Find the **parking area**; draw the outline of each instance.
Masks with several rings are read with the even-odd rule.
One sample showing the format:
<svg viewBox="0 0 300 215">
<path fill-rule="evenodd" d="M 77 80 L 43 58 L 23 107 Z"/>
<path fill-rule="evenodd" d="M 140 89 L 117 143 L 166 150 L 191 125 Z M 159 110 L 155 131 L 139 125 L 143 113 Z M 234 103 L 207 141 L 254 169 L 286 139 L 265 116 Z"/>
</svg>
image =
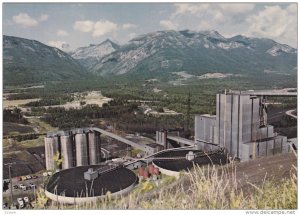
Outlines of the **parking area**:
<svg viewBox="0 0 300 215">
<path fill-rule="evenodd" d="M 45 180 L 51 175 L 51 172 L 47 173 L 45 171 L 43 176 L 43 173 L 31 175 L 23 176 L 12 178 L 12 187 L 13 201 L 13 205 L 15 205 L 14 209 L 18 209 L 33 208 L 35 207 L 36 197 L 36 193 L 39 189 L 43 185 Z M 8 189 L 7 190 L 3 189 L 3 209 L 9 209 L 10 204 L 11 192 L 10 188 L 11 186 L 10 184 L 6 184 L 8 185 Z M 7 178 L 5 181 L 8 182 Z"/>
</svg>

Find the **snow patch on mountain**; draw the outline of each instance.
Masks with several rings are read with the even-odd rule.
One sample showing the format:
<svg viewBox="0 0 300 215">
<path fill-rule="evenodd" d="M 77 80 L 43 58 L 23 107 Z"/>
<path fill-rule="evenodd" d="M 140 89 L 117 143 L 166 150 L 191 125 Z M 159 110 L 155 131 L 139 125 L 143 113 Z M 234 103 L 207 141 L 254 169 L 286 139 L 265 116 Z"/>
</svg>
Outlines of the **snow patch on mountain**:
<svg viewBox="0 0 300 215">
<path fill-rule="evenodd" d="M 275 44 L 273 47 L 266 51 L 266 53 L 267 53 L 273 56 L 278 56 L 284 53 L 288 53 L 290 54 L 297 53 L 297 51 L 291 47 L 286 45 L 280 44 Z"/>
<path fill-rule="evenodd" d="M 59 49 L 55 48 L 53 48 L 54 50 L 60 58 L 64 58 L 64 56 L 60 53 Z"/>
<path fill-rule="evenodd" d="M 221 42 L 217 44 L 217 47 L 228 50 L 229 49 L 233 49 L 242 47 L 244 46 L 240 43 L 234 42 L 224 43 L 226 42 Z"/>
<path fill-rule="evenodd" d="M 108 40 L 98 45 L 91 44 L 90 46 L 86 47 L 81 47 L 75 50 L 71 55 L 74 59 L 85 59 L 90 57 L 93 58 L 100 59 L 109 54 L 115 51 L 116 49 L 113 44 L 110 40 Z"/>
</svg>

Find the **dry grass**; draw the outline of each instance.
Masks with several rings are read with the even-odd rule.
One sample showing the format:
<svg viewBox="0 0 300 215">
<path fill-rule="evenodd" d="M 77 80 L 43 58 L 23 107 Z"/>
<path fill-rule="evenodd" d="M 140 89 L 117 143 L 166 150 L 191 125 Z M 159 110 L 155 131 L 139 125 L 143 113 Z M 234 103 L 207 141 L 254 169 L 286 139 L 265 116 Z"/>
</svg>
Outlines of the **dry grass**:
<svg viewBox="0 0 300 215">
<path fill-rule="evenodd" d="M 68 110 L 68 109 L 72 108 L 79 109 L 87 105 L 93 105 L 91 104 L 97 105 L 101 108 L 103 104 L 107 103 L 113 99 L 106 97 L 102 95 L 100 91 L 88 91 L 86 92 L 80 93 L 76 93 L 74 94 L 75 98 L 74 101 L 70 102 L 66 102 L 68 103 L 61 105 L 45 106 L 43 106 L 47 108 L 50 107 L 63 107 Z M 81 105 L 81 102 L 84 102 L 84 105 Z"/>
<path fill-rule="evenodd" d="M 15 100 L 3 100 L 3 108 L 14 107 L 18 107 L 22 105 L 24 105 L 30 102 L 33 102 L 41 100 L 39 98 L 37 99 L 31 99 Z"/>
<path fill-rule="evenodd" d="M 40 136 L 36 139 L 22 141 L 18 143 L 16 143 L 24 148 L 29 148 L 33 147 L 44 146 L 44 137 L 42 136 Z"/>
<path fill-rule="evenodd" d="M 50 125 L 41 120 L 42 119 L 36 118 L 31 118 L 27 120 L 30 122 L 30 125 L 36 128 L 36 132 L 39 133 L 45 133 L 49 132 L 56 131 L 59 129 L 54 127 L 53 127 Z"/>
<path fill-rule="evenodd" d="M 5 151 L 6 153 L 8 149 L 10 152 L 11 150 L 20 149 L 20 147 L 25 148 L 29 148 L 33 147 L 42 146 L 44 145 L 44 136 L 40 136 L 36 139 L 28 140 L 26 140 L 19 142 L 15 140 L 14 142 L 13 140 L 13 147 L 17 147 L 17 149 L 15 148 L 6 148 Z M 27 120 L 31 123 L 29 124 L 34 128 L 35 132 L 40 133 L 45 133 L 58 130 L 58 128 L 53 127 L 46 123 L 40 119 L 36 118 L 31 118 Z M 10 147 L 10 145 L 7 139 L 3 139 L 3 146 L 6 147 Z M 10 135 L 18 135 L 19 133 L 20 132 L 16 133 L 10 133 Z"/>
</svg>

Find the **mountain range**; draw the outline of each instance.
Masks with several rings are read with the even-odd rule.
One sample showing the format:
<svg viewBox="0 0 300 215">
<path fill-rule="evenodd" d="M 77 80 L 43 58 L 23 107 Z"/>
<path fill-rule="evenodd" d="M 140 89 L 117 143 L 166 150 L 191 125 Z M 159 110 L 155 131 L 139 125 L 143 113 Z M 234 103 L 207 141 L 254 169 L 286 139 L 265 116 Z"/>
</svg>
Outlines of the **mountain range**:
<svg viewBox="0 0 300 215">
<path fill-rule="evenodd" d="M 83 66 L 68 54 L 56 48 L 48 46 L 38 41 L 9 36 L 3 36 L 3 75 L 4 85 L 22 84 L 31 83 L 37 83 L 49 81 L 60 81 L 66 79 L 78 79 L 86 75 L 87 71 Z"/>
<path fill-rule="evenodd" d="M 210 31 L 194 32 L 186 30 L 187 31 L 162 31 L 151 33 L 134 38 L 125 45 L 107 55 L 97 62 L 89 66 L 89 70 L 97 74 L 103 75 L 110 74 L 118 75 L 136 72 L 169 72 L 186 71 L 195 75 L 200 75 L 211 72 L 230 73 L 247 73 L 262 72 L 266 70 L 282 72 L 291 72 L 296 66 L 296 62 L 297 50 L 269 39 L 249 38 L 240 35 L 230 38 L 226 38 L 215 31 Z"/>
<path fill-rule="evenodd" d="M 273 40 L 264 38 L 251 38 L 239 35 L 229 38 L 224 37 L 216 31 L 202 31 L 198 32 L 187 30 L 182 31 L 159 31 L 146 34 L 134 38 L 124 45 L 119 45 L 109 39 L 99 44 L 93 44 L 85 47 L 81 47 L 67 54 L 60 50 L 43 44 L 36 41 L 13 37 L 4 36 L 4 56 L 4 81 L 11 74 L 18 73 L 26 71 L 31 75 L 33 80 L 37 79 L 41 80 L 47 77 L 50 80 L 61 79 L 65 77 L 77 77 L 84 74 L 93 74 L 101 76 L 141 74 L 171 74 L 184 71 L 193 75 L 202 75 L 208 73 L 222 73 L 254 75 L 267 71 L 289 74 L 296 74 L 297 64 L 297 50 L 287 45 L 278 43 Z M 34 76 L 42 76 L 38 78 Z"/>
</svg>

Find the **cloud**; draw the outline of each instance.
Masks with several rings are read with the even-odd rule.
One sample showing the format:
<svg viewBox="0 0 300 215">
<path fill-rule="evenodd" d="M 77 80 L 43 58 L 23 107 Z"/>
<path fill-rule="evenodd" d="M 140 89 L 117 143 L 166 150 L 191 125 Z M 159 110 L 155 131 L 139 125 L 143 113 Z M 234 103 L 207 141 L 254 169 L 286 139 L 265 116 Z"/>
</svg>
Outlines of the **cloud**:
<svg viewBox="0 0 300 215">
<path fill-rule="evenodd" d="M 43 14 L 39 17 L 39 21 L 42 22 L 48 20 L 49 16 L 47 14 Z"/>
<path fill-rule="evenodd" d="M 246 21 L 249 27 L 246 32 L 248 35 L 258 37 L 265 37 L 274 39 L 277 41 L 289 44 L 296 46 L 297 42 L 297 12 L 294 5 L 292 4 L 287 7 L 283 8 L 278 5 L 272 6 L 265 6 L 264 9 L 259 12 L 248 17 Z"/>
<path fill-rule="evenodd" d="M 136 37 L 138 35 L 136 33 L 132 32 L 133 33 L 129 33 L 128 37 L 129 35 L 129 39 L 132 39 Z"/>
<path fill-rule="evenodd" d="M 227 18 L 224 14 L 224 12 L 219 10 L 215 10 L 211 15 L 212 16 L 212 20 L 216 21 L 220 23 L 222 23 L 227 20 Z"/>
<path fill-rule="evenodd" d="M 175 12 L 173 16 L 180 14 L 192 14 L 211 13 L 212 9 L 214 11 L 212 12 L 218 11 L 218 12 L 222 11 L 224 13 L 237 14 L 242 13 L 246 13 L 251 11 L 255 8 L 255 4 L 238 4 L 234 3 L 220 4 L 212 4 L 198 3 L 186 4 L 182 4 L 178 3 L 180 4 L 174 4 L 175 8 L 176 8 Z"/>
<path fill-rule="evenodd" d="M 110 33 L 118 29 L 118 25 L 108 20 L 100 20 L 96 22 L 90 21 L 91 20 L 87 20 L 83 21 L 76 21 L 73 26 L 74 29 L 83 32 L 92 32 L 93 37 L 97 37 L 102 36 L 106 34 Z"/>
<path fill-rule="evenodd" d="M 69 33 L 63 30 L 57 30 L 56 34 L 58 35 L 56 36 L 68 36 L 69 34 Z"/>
<path fill-rule="evenodd" d="M 124 24 L 120 25 L 108 20 L 102 19 L 95 22 L 90 20 L 88 20 L 77 21 L 73 24 L 73 28 L 76 30 L 87 33 L 92 33 L 92 36 L 95 37 L 99 37 L 110 33 L 114 33 L 119 30 L 127 30 L 131 28 L 135 28 L 138 26 L 137 25 L 129 23 Z"/>
<path fill-rule="evenodd" d="M 169 17 L 161 21 L 160 25 L 167 29 L 187 29 L 199 31 L 204 30 L 217 30 L 223 35 L 235 35 L 242 34 L 246 36 L 261 37 L 271 38 L 278 42 L 287 44 L 297 47 L 297 3 L 283 4 L 269 3 L 264 6 L 252 3 L 189 3 L 176 3 L 174 6 L 174 11 Z M 175 22 L 177 24 L 173 26 Z"/>
<path fill-rule="evenodd" d="M 286 7 L 287 11 L 292 14 L 297 14 L 297 4 L 293 3 L 295 4 L 290 4 L 290 5 Z"/>
<path fill-rule="evenodd" d="M 177 24 L 172 22 L 173 21 L 167 20 L 161 20 L 160 23 L 160 25 L 166 29 L 171 30 L 175 30 L 179 27 L 178 26 Z"/>
<path fill-rule="evenodd" d="M 184 14 L 188 13 L 192 14 L 201 13 L 205 11 L 207 11 L 210 6 L 210 4 L 175 4 L 176 10 L 175 15 L 180 14 Z"/>
<path fill-rule="evenodd" d="M 68 51 L 70 50 L 70 46 L 67 42 L 63 41 L 49 41 L 48 44 L 53 47 L 57 48 L 64 51 Z"/>
<path fill-rule="evenodd" d="M 73 26 L 74 29 L 82 32 L 91 32 L 94 28 L 94 22 L 90 21 L 91 20 L 88 20 L 84 21 L 76 21 Z"/>
<path fill-rule="evenodd" d="M 117 30 L 118 27 L 117 24 L 114 23 L 107 20 L 100 20 L 96 22 L 94 26 L 93 35 L 95 37 L 102 36 L 106 34 L 110 33 L 116 30 Z"/>
<path fill-rule="evenodd" d="M 64 41 L 49 41 L 48 43 L 49 45 L 54 47 L 59 48 L 64 44 L 68 44 Z"/>
<path fill-rule="evenodd" d="M 175 10 L 170 16 L 168 20 L 161 20 L 160 25 L 168 29 L 184 29 L 199 30 L 218 29 L 218 27 L 224 25 L 224 23 L 229 22 L 233 14 L 225 11 L 228 9 L 224 8 L 228 5 L 220 4 L 194 3 L 186 4 L 182 4 L 174 4 Z M 231 5 L 230 9 L 233 11 L 233 6 Z M 235 7 L 236 11 L 238 7 Z"/>
<path fill-rule="evenodd" d="M 30 27 L 35 27 L 39 25 L 42 22 L 47 20 L 49 16 L 47 14 L 43 14 L 37 19 L 35 19 L 31 17 L 26 13 L 19 13 L 19 14 L 12 17 L 13 21 L 17 24 L 20 25 L 25 28 Z"/>
<path fill-rule="evenodd" d="M 241 14 L 250 12 L 255 9 L 255 4 L 240 4 L 228 3 L 226 4 L 218 4 L 218 7 L 222 10 L 227 13 L 236 14 Z"/>
<path fill-rule="evenodd" d="M 210 23 L 210 22 L 206 20 L 201 20 L 203 21 L 200 21 L 198 25 L 197 24 L 196 29 L 203 30 L 215 30 L 213 26 L 212 27 L 212 23 Z"/>
<path fill-rule="evenodd" d="M 202 3 L 195 3 L 185 4 L 187 3 L 182 4 L 178 3 L 179 4 L 174 4 L 175 12 L 171 14 L 170 19 L 172 21 L 177 20 L 176 24 L 182 22 L 185 18 L 185 24 L 189 26 L 201 26 L 203 25 L 197 23 L 201 22 L 204 23 L 209 22 L 211 23 L 211 27 L 215 26 L 222 25 L 227 22 L 235 22 L 236 16 L 243 16 L 252 12 L 255 8 L 255 4 L 251 4 L 247 3 L 247 4 L 230 3 L 224 4 L 225 3 L 220 4 L 212 3 L 214 4 Z M 195 23 L 195 19 L 199 19 L 199 21 Z M 189 17 L 188 21 L 185 17 Z M 206 23 L 204 26 L 207 26 Z"/>
<path fill-rule="evenodd" d="M 137 28 L 137 25 L 129 23 L 125 23 L 127 24 L 123 24 L 122 27 L 125 31 L 126 30 L 133 28 Z"/>
<path fill-rule="evenodd" d="M 13 21 L 17 24 L 21 25 L 23 27 L 34 27 L 38 25 L 39 24 L 38 21 L 29 16 L 27 13 L 19 13 L 18 15 L 14 16 L 13 17 Z"/>
</svg>

